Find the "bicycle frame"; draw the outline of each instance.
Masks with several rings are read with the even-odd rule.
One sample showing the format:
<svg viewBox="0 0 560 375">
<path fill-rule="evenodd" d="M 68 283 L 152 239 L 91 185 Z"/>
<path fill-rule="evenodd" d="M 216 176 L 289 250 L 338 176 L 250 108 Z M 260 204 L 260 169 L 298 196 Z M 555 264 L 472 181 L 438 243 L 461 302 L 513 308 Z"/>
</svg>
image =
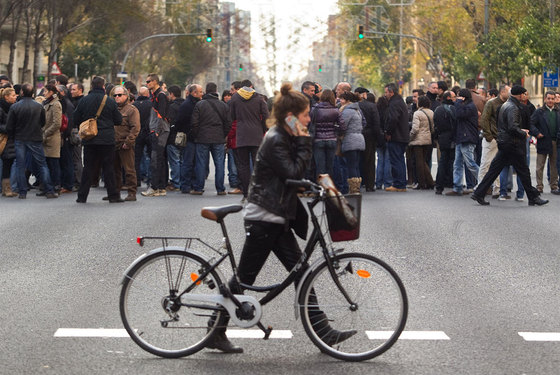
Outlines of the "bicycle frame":
<svg viewBox="0 0 560 375">
<path fill-rule="evenodd" d="M 239 283 L 242 288 L 260 293 L 267 292 L 258 302 L 262 307 L 271 301 L 285 290 L 299 276 L 300 280 L 296 293 L 296 319 L 299 315 L 297 299 L 305 277 L 318 265 L 326 261 L 332 278 L 339 289 L 350 305 L 354 303 L 340 283 L 334 265 L 335 252 L 330 252 L 318 219 L 313 210 L 319 202 L 323 202 L 324 197 L 320 194 L 307 203 L 311 218 L 313 229 L 300 259 L 285 279 L 281 283 L 268 286 L 255 286 Z M 224 238 L 225 253 L 221 252 L 197 238 L 175 237 L 139 237 L 138 243 L 142 246 L 145 239 L 162 239 L 163 247 L 154 251 L 165 251 L 168 239 L 180 240 L 186 240 L 184 251 L 193 252 L 189 247 L 193 240 L 197 241 L 208 247 L 220 255 L 218 259 L 210 263 L 205 264 L 197 278 L 190 283 L 186 288 L 176 295 L 177 300 L 190 292 L 213 271 L 219 272 L 219 267 L 228 257 L 234 274 L 237 275 L 237 266 L 224 220 L 219 221 Z M 235 306 L 242 309 L 243 300 L 232 293 L 224 280 L 218 287 L 222 296 L 231 300 Z M 322 250 L 324 259 L 319 259 L 310 266 L 304 267 L 314 251 L 318 242 Z M 180 303 L 187 307 L 196 307 L 211 310 L 220 310 L 224 307 L 195 305 L 188 303 Z M 273 329 L 264 327 L 259 321 L 257 326 L 265 332 L 265 340 Z M 181 249 L 174 246 L 173 250 Z M 230 309 L 232 305 L 228 302 Z"/>
</svg>

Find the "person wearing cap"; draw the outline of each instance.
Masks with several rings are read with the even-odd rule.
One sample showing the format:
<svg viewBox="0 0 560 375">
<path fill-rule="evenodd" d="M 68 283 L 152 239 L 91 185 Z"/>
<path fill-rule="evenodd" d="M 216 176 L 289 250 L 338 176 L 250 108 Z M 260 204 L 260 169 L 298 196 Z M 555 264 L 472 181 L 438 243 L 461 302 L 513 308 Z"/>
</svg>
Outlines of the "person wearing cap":
<svg viewBox="0 0 560 375">
<path fill-rule="evenodd" d="M 484 199 L 486 192 L 505 166 L 512 165 L 515 169 L 527 193 L 529 206 L 548 204 L 548 200 L 544 200 L 540 198 L 540 194 L 536 188 L 532 186 L 530 173 L 526 158 L 526 140 L 528 136 L 528 130 L 523 127 L 521 96 L 527 91 L 523 86 L 517 85 L 512 87 L 510 98 L 501 107 L 499 111 L 497 124 L 498 132 L 497 140 L 498 146 L 498 152 L 493 160 L 487 173 L 470 198 L 482 205 L 489 205 L 489 202 Z"/>
</svg>

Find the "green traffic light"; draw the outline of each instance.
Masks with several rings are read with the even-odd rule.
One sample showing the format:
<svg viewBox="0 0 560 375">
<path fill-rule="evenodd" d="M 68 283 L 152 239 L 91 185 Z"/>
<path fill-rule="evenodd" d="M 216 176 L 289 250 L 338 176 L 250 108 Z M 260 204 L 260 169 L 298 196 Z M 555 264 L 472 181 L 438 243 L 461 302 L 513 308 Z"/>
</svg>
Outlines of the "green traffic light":
<svg viewBox="0 0 560 375">
<path fill-rule="evenodd" d="M 206 40 L 208 42 L 212 42 L 212 38 L 211 37 L 207 37 Z"/>
<path fill-rule="evenodd" d="M 359 39 L 363 39 L 364 37 L 364 35 L 363 34 L 359 34 Z"/>
</svg>

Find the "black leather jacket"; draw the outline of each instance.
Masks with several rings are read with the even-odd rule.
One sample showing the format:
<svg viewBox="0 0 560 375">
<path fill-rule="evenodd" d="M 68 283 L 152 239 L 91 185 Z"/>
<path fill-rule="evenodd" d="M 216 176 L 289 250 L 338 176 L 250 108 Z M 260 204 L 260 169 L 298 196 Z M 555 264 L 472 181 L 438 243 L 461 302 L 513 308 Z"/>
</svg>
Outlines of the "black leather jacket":
<svg viewBox="0 0 560 375">
<path fill-rule="evenodd" d="M 42 105 L 38 103 L 32 98 L 28 97 L 24 97 L 19 101 L 12 105 L 7 118 L 6 132 L 16 140 L 20 141 L 39 142 L 43 142 L 42 127 L 45 125 L 46 119 L 45 111 Z"/>
<path fill-rule="evenodd" d="M 499 111 L 497 124 L 498 132 L 497 142 L 499 146 L 515 146 L 526 147 L 525 142 L 528 134 L 522 129 L 527 127 L 528 124 L 524 124 L 522 115 L 523 105 L 514 97 L 510 97 L 501 107 Z"/>
<path fill-rule="evenodd" d="M 296 226 L 305 225 L 305 232 L 307 228 L 307 218 L 298 217 L 297 223 L 293 222 L 301 212 L 302 204 L 298 210 L 298 200 L 296 188 L 285 186 L 286 179 L 299 179 L 303 178 L 312 156 L 312 138 L 292 136 L 281 126 L 274 126 L 267 132 L 259 149 L 257 155 L 256 163 L 250 185 L 248 201 L 258 205 L 274 214 L 285 218 L 295 230 L 300 237 L 304 237 Z"/>
</svg>

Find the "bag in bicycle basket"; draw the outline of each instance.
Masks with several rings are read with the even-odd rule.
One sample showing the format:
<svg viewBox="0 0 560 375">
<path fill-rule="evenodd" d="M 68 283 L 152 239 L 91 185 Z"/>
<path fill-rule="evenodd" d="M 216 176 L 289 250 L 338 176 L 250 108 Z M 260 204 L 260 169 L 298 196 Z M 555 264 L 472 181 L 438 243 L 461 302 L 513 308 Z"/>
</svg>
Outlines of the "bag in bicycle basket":
<svg viewBox="0 0 560 375">
<path fill-rule="evenodd" d="M 329 231 L 332 241 L 336 242 L 354 240 L 359 239 L 361 210 L 361 195 L 345 195 L 347 196 L 337 194 L 337 195 L 328 197 L 325 201 L 325 209 L 327 217 Z"/>
</svg>

